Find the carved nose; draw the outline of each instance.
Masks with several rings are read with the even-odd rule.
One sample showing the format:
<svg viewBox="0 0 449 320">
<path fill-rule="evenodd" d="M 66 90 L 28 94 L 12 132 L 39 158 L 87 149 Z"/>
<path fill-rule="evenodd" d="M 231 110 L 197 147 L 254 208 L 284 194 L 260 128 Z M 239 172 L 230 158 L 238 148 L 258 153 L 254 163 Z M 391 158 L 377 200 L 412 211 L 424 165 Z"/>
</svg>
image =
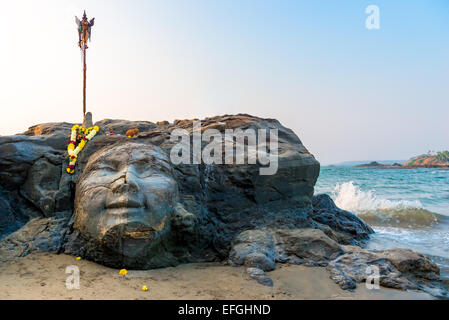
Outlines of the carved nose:
<svg viewBox="0 0 449 320">
<path fill-rule="evenodd" d="M 134 175 L 129 173 L 130 172 L 124 172 L 123 176 L 115 181 L 112 186 L 112 192 L 117 193 L 130 193 L 137 192 L 139 189 L 138 184 Z"/>
</svg>

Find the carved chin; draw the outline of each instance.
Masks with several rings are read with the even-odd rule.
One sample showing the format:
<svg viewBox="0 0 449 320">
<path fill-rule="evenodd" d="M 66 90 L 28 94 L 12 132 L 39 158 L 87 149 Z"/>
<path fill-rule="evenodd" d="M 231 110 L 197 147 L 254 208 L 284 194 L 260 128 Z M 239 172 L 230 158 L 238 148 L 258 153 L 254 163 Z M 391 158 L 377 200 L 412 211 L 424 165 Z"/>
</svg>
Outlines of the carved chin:
<svg viewBox="0 0 449 320">
<path fill-rule="evenodd" d="M 141 223 L 128 223 L 117 225 L 107 230 L 105 234 L 101 237 L 100 242 L 105 246 L 109 248 L 119 252 L 123 251 L 124 247 L 132 243 L 136 245 L 139 243 L 143 246 L 148 247 L 155 243 L 159 239 L 160 232 L 151 227 Z"/>
</svg>

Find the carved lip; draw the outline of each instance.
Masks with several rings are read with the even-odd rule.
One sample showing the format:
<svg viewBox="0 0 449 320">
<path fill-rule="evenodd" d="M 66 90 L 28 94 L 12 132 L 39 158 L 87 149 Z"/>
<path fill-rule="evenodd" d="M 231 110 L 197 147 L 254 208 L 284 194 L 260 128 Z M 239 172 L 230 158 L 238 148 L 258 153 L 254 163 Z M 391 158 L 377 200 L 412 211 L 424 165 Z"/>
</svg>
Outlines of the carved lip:
<svg viewBox="0 0 449 320">
<path fill-rule="evenodd" d="M 114 200 L 106 204 L 106 208 L 108 209 L 127 208 L 143 208 L 145 207 L 143 203 L 139 201 L 132 199 L 116 199 L 118 200 Z"/>
</svg>

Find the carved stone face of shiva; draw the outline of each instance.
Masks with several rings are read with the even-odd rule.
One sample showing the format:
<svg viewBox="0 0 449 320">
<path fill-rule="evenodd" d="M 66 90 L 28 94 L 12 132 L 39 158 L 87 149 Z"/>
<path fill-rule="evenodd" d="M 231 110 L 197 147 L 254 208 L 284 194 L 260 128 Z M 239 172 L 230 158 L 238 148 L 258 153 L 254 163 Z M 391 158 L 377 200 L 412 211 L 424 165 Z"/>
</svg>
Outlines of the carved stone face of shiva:
<svg viewBox="0 0 449 320">
<path fill-rule="evenodd" d="M 75 206 L 75 219 L 74 228 L 79 230 L 83 236 L 109 248 L 121 252 L 131 252 L 139 256 L 139 252 L 148 250 L 156 244 L 164 235 L 170 231 L 171 217 L 176 208 L 179 196 L 177 183 L 174 178 L 173 169 L 167 156 L 157 147 L 139 143 L 126 143 L 109 148 L 104 148 L 98 151 L 90 158 L 76 187 Z"/>
</svg>

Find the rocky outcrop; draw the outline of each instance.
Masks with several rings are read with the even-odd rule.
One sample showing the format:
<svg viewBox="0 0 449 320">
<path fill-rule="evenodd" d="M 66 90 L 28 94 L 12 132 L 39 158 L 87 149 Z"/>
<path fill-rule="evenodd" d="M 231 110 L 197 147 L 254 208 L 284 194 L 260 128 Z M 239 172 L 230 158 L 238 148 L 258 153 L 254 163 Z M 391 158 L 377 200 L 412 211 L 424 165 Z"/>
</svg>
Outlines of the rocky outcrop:
<svg viewBox="0 0 449 320">
<path fill-rule="evenodd" d="M 61 250 L 64 238 L 67 231 L 67 226 L 69 215 L 50 218 L 35 218 L 31 220 L 21 228 L 5 237 L 0 243 L 0 261 L 6 261 L 13 260 L 16 258 L 25 256 L 35 251 L 50 252 L 56 253 Z"/>
<path fill-rule="evenodd" d="M 305 264 L 312 266 L 325 266 L 331 260 L 335 258 L 343 252 L 337 242 L 326 236 L 323 231 L 316 229 L 306 229 L 276 229 L 276 243 L 280 248 L 283 255 L 288 257 L 290 261 L 298 261 L 297 258 L 301 259 Z"/>
<path fill-rule="evenodd" d="M 31 219 L 38 217 L 52 216 L 56 212 L 73 208 L 73 204 L 70 204 L 70 183 L 60 185 L 62 180 L 62 166 L 67 138 L 69 131 L 66 124 L 44 124 L 32 128 L 23 135 L 0 137 L 0 239 L 6 235 L 18 229 Z M 37 133 L 49 133 L 48 135 L 36 136 L 30 136 L 32 132 Z"/>
<path fill-rule="evenodd" d="M 379 265 L 383 277 L 380 284 L 400 288 L 425 288 L 418 281 L 431 281 L 439 273 L 437 268 L 427 257 L 404 251 L 372 252 L 343 245 L 363 245 L 373 230 L 352 213 L 339 209 L 328 195 L 313 195 L 320 168 L 318 161 L 310 154 L 296 135 L 277 121 L 240 114 L 206 118 L 201 123 L 200 133 L 210 128 L 214 139 L 210 136 L 199 140 L 199 150 L 223 163 L 180 163 L 169 160 L 173 148 L 181 144 L 193 152 L 198 146 L 194 144 L 194 120 L 177 120 L 172 123 L 164 121 L 156 123 L 143 121 L 105 120 L 94 123 L 102 128 L 95 138 L 88 143 L 78 158 L 75 172 L 72 176 L 65 172 L 67 161 L 66 149 L 72 123 L 51 123 L 36 125 L 20 135 L 0 137 L 0 260 L 14 259 L 34 251 L 61 252 L 80 256 L 111 267 L 143 269 L 173 266 L 181 263 L 228 260 L 231 265 L 246 265 L 249 277 L 264 285 L 273 285 L 267 273 L 281 263 L 305 264 L 311 266 L 327 266 L 334 280 L 344 288 L 353 288 L 356 282 L 364 281 L 363 268 L 372 263 Z M 233 150 L 245 150 L 248 141 L 254 138 L 262 149 L 248 149 L 241 163 L 235 163 L 235 153 L 231 153 L 233 163 L 226 163 L 227 155 L 216 155 L 217 146 L 229 142 Z M 272 163 L 249 162 L 257 150 L 257 160 L 278 153 L 275 174 L 269 175 L 260 174 Z M 265 139 L 262 132 L 277 132 L 278 147 L 271 147 L 271 139 Z M 246 134 L 252 130 L 256 135 L 230 139 L 226 134 L 230 131 Z M 188 138 L 182 142 L 171 134 L 182 129 Z M 138 135 L 130 139 L 124 135 L 132 129 Z M 197 155 L 193 154 L 187 158 L 192 162 Z"/>
<path fill-rule="evenodd" d="M 329 261 L 335 258 L 343 252 L 339 244 L 327 236 L 319 229 L 302 228 L 300 229 L 278 229 L 248 230 L 241 233 L 234 239 L 229 257 L 229 261 L 231 265 L 242 265 L 261 269 L 265 271 L 275 270 L 276 262 L 287 262 L 295 264 L 306 264 L 310 266 L 326 266 Z"/>
<path fill-rule="evenodd" d="M 342 246 L 330 238 L 320 230 L 304 228 L 302 229 L 283 229 L 251 230 L 242 232 L 233 242 L 233 246 L 229 256 L 229 264 L 236 266 L 247 266 L 250 277 L 264 285 L 270 285 L 272 281 L 266 272 L 275 269 L 277 263 L 303 264 L 307 266 L 327 266 L 331 279 L 337 283 L 343 290 L 352 290 L 356 288 L 357 283 L 366 282 L 386 287 L 404 290 L 422 290 L 438 297 L 445 298 L 449 297 L 447 289 L 439 280 L 439 267 L 426 256 L 404 249 L 394 249 L 382 251 L 371 251 L 363 249 L 358 246 Z"/>
<path fill-rule="evenodd" d="M 297 136 L 274 119 L 263 119 L 247 115 L 234 115 L 202 119 L 202 131 L 213 129 L 224 137 L 225 130 L 242 130 L 255 129 L 278 130 L 279 158 L 276 175 L 260 175 L 261 164 L 248 164 L 248 155 L 245 155 L 244 164 L 171 164 L 178 197 L 170 215 L 169 237 L 164 240 L 164 251 L 171 252 L 163 264 L 174 265 L 182 262 L 219 260 L 227 258 L 232 240 L 243 230 L 276 226 L 294 228 L 315 225 L 311 219 L 313 188 L 319 173 L 319 164 L 303 145 Z M 104 120 L 94 123 L 102 128 L 95 138 L 88 143 L 78 159 L 74 176 L 66 174 L 66 146 L 72 123 L 49 123 L 36 125 L 20 135 L 0 138 L 0 207 L 2 211 L 0 218 L 0 237 L 4 237 L 17 230 L 33 218 L 51 218 L 59 216 L 64 212 L 75 212 L 75 195 L 82 175 L 91 157 L 104 148 L 111 148 L 131 142 L 156 147 L 168 156 L 176 141 L 171 140 L 171 131 L 184 128 L 192 138 L 193 132 L 193 120 L 178 120 L 173 123 L 117 120 Z M 75 254 L 85 254 L 86 241 L 74 224 L 75 220 L 73 215 L 72 220 L 68 225 L 65 240 L 61 250 Z M 114 257 L 98 252 L 91 255 L 92 259 L 101 263 L 114 261 Z M 139 134 L 134 139 L 124 136 L 128 129 L 139 129 Z M 136 265 L 132 262 L 127 267 L 147 268 L 146 264 Z M 243 142 L 236 139 L 233 143 L 234 148 L 241 146 Z M 208 145 L 208 141 L 201 141 L 202 150 Z M 116 264 L 127 263 L 119 259 Z"/>
<path fill-rule="evenodd" d="M 274 236 L 270 231 L 262 230 L 249 230 L 241 233 L 235 238 L 232 245 L 232 249 L 229 255 L 229 263 L 236 266 L 242 265 L 267 271 L 274 270 L 276 266 L 275 263 L 280 260 L 280 254 L 276 249 Z"/>
<path fill-rule="evenodd" d="M 429 280 L 437 280 L 440 272 L 438 266 L 427 257 L 421 254 L 414 252 L 410 250 L 400 249 L 390 249 L 392 250 L 379 251 L 376 253 L 387 259 L 393 264 L 395 268 L 405 275 L 410 275 L 414 277 L 423 278 Z"/>
<path fill-rule="evenodd" d="M 402 164 L 403 167 L 412 168 L 449 168 L 449 151 L 444 151 L 417 156 L 410 159 Z"/>
<path fill-rule="evenodd" d="M 369 281 L 374 283 L 376 276 L 378 279 L 378 284 L 385 287 L 406 290 L 410 289 L 415 290 L 419 289 L 426 291 L 435 296 L 444 298 L 449 296 L 446 288 L 438 281 L 439 277 L 439 267 L 427 257 L 412 251 L 404 249 L 396 249 L 381 251 L 369 251 L 353 246 L 344 246 L 344 253 L 334 260 L 330 262 L 327 268 L 330 273 L 332 279 L 343 289 L 355 289 L 357 283 Z"/>
<path fill-rule="evenodd" d="M 382 169 L 405 169 L 428 168 L 449 168 L 449 151 L 440 151 L 442 152 L 431 153 L 420 155 L 412 158 L 402 163 L 385 164 L 374 161 L 366 164 L 357 165 L 357 167 L 362 167 Z"/>
</svg>

